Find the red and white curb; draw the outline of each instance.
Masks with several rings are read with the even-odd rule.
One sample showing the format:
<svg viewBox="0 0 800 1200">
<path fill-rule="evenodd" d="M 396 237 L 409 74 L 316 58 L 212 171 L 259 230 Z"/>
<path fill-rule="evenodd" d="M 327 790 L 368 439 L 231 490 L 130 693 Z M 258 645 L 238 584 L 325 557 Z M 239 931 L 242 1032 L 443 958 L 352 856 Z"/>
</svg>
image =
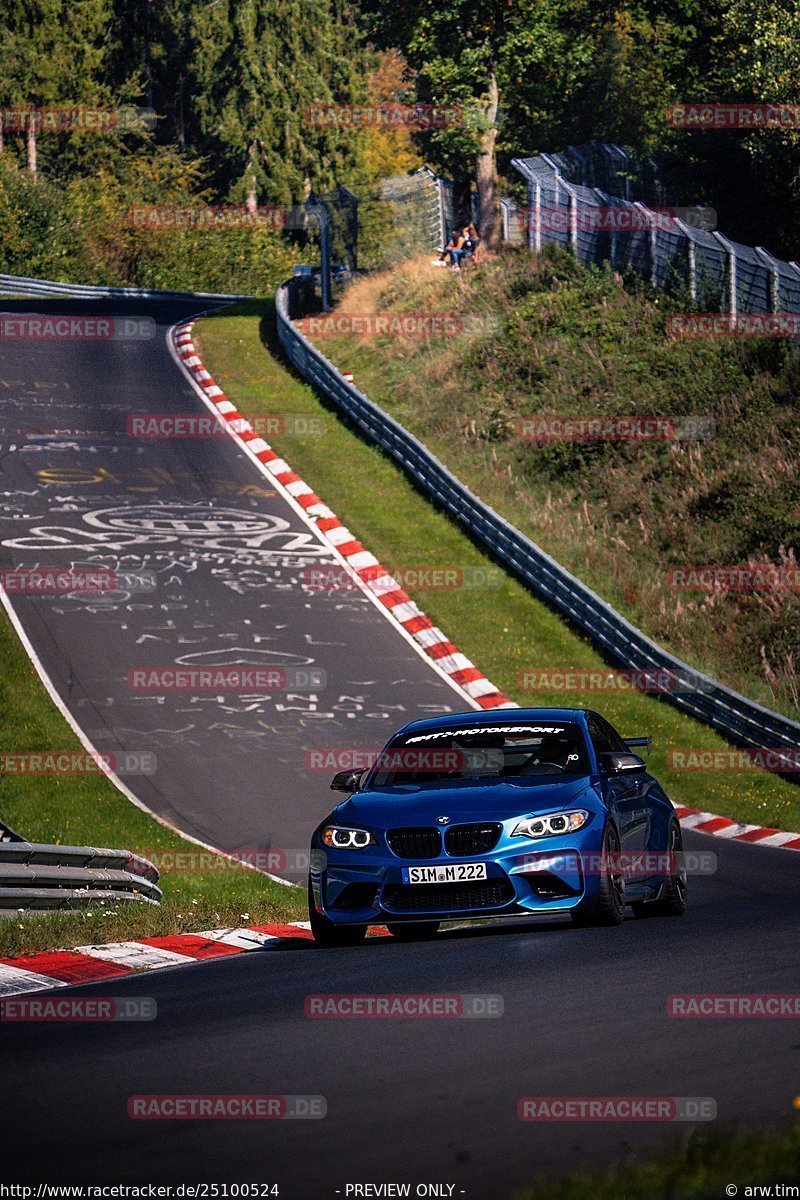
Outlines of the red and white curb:
<svg viewBox="0 0 800 1200">
<path fill-rule="evenodd" d="M 218 386 L 201 361 L 192 339 L 193 321 L 174 332 L 174 342 L 179 360 L 217 412 L 276 482 L 281 485 L 314 524 L 334 551 L 342 558 L 362 586 L 378 600 L 385 614 L 409 636 L 476 708 L 489 709 L 519 707 L 487 679 L 483 674 L 447 637 L 417 605 L 333 512 L 252 427 Z"/>
<path fill-rule="evenodd" d="M 73 950 L 45 951 L 23 956 L 0 958 L 0 1004 L 5 997 L 115 979 L 134 973 L 180 966 L 257 950 L 275 950 L 284 947 L 309 947 L 313 940 L 308 922 L 297 922 L 148 937 L 115 943 L 79 946 Z M 683 827 L 708 835 L 781 849 L 800 850 L 800 838 L 797 834 L 745 824 L 677 805 L 676 812 Z M 386 936 L 386 927 L 378 926 L 369 930 L 373 935 Z"/>
<path fill-rule="evenodd" d="M 682 827 L 706 835 L 753 844 L 776 848 L 800 851 L 800 834 L 744 823 L 738 823 L 728 818 L 678 805 L 674 807 Z"/>
<path fill-rule="evenodd" d="M 274 924 L 145 938 L 102 945 L 81 946 L 73 950 L 48 951 L 12 958 L 0 958 L 0 998 L 74 985 L 100 982 L 148 970 L 163 969 L 255 950 L 272 950 L 291 945 L 308 945 L 313 940 L 308 923 Z"/>
</svg>

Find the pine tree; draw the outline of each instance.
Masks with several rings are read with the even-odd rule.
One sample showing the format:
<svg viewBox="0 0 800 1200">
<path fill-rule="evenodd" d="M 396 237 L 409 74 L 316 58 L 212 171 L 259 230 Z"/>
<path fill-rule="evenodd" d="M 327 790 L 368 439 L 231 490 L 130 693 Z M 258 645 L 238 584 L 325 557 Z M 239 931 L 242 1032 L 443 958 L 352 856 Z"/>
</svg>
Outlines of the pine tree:
<svg viewBox="0 0 800 1200">
<path fill-rule="evenodd" d="M 94 107 L 111 104 L 111 93 L 103 79 L 103 68 L 107 51 L 104 38 L 110 19 L 110 0 L 9 0 L 5 21 L 4 37 L 0 46 L 0 107 L 25 112 L 24 127 L 28 169 L 35 176 L 39 167 L 40 149 L 39 121 L 43 130 L 48 130 L 47 110 Z M 71 131 L 65 134 L 49 134 L 57 148 L 55 158 L 69 145 L 97 135 Z"/>
<path fill-rule="evenodd" d="M 366 56 L 359 46 L 357 31 L 346 10 L 338 11 L 331 0 L 206 0 L 193 8 L 191 73 L 198 149 L 208 157 L 214 185 L 232 200 L 289 204 L 303 200 L 310 190 L 322 191 L 343 180 L 361 152 L 361 137 L 347 129 L 314 125 L 310 112 L 315 104 L 350 104 L 362 96 L 366 79 Z"/>
</svg>

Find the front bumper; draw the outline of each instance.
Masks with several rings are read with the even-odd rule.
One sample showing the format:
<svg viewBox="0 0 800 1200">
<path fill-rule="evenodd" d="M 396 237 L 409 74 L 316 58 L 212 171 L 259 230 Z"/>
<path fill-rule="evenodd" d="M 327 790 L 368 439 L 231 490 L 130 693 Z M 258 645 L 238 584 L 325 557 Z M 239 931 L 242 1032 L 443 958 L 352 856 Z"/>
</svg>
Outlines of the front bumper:
<svg viewBox="0 0 800 1200">
<path fill-rule="evenodd" d="M 585 829 L 571 835 L 535 840 L 503 835 L 493 851 L 461 858 L 445 854 L 435 858 L 411 859 L 397 857 L 383 844 L 361 850 L 330 850 L 315 838 L 311 851 L 321 852 L 324 869 L 312 869 L 311 878 L 315 909 L 335 923 L 352 924 L 515 916 L 569 911 L 595 896 L 599 883 L 598 872 L 586 868 L 601 852 L 603 821 L 596 815 Z M 479 881 L 415 884 L 403 883 L 403 868 L 412 865 L 453 866 L 461 862 L 485 862 L 487 879 Z"/>
</svg>

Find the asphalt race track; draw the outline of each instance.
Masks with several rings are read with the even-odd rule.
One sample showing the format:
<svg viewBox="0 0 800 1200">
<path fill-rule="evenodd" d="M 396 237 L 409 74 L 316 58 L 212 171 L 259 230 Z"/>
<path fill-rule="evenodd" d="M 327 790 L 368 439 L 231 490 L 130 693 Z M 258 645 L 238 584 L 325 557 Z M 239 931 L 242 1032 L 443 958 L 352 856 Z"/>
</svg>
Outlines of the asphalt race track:
<svg viewBox="0 0 800 1200">
<path fill-rule="evenodd" d="M 687 849 L 718 850 L 718 874 L 693 880 L 690 910 L 682 920 L 628 920 L 617 930 L 576 930 L 568 923 L 450 931 L 425 944 L 403 945 L 379 938 L 355 949 L 320 951 L 301 945 L 99 984 L 83 993 L 156 997 L 159 1017 L 150 1024 L 22 1025 L 0 1028 L 5 1100 L 3 1123 L 9 1178 L 32 1181 L 278 1182 L 282 1197 L 315 1200 L 355 1182 L 435 1182 L 457 1185 L 452 1195 L 494 1200 L 543 1171 L 558 1171 L 621 1158 L 632 1148 L 686 1138 L 686 1124 L 523 1124 L 515 1114 L 520 1096 L 696 1096 L 716 1099 L 719 1125 L 746 1120 L 771 1125 L 792 1123 L 792 1100 L 800 1090 L 800 1038 L 793 1020 L 679 1020 L 666 1016 L 666 996 L 675 993 L 797 992 L 798 860 L 795 854 L 687 836 Z M 328 1105 L 324 1120 L 135 1121 L 127 1117 L 128 1096 L 166 1094 L 242 1093 L 323 1095 Z M 344 993 L 487 993 L 503 996 L 504 1016 L 499 1019 L 310 1019 L 304 1013 L 309 994 Z"/>
<path fill-rule="evenodd" d="M 11 597 L 14 608 L 64 702 L 97 749 L 122 755 L 120 776 L 146 807 L 214 847 L 248 852 L 269 849 L 286 855 L 288 875 L 313 826 L 331 808 L 330 767 L 319 769 L 319 752 L 328 748 L 379 749 L 394 728 L 415 717 L 471 707 L 360 590 L 333 590 L 315 585 L 314 568 L 337 562 L 328 547 L 229 436 L 150 438 L 129 436 L 129 419 L 139 414 L 209 414 L 169 352 L 167 330 L 193 311 L 187 303 L 127 301 L 101 311 L 128 318 L 152 317 L 151 336 L 139 339 L 4 341 L 0 390 L 0 570 L 43 567 L 104 568 L 113 574 L 113 591 Z M 286 683 L 275 690 L 198 693 L 133 690 L 129 674 L 133 669 L 264 667 Z M 97 314 L 97 304 L 48 300 L 39 311 Z M 37 301 L 4 302 L 4 311 L 35 312 Z"/>
<path fill-rule="evenodd" d="M 497 1200 L 536 1177 L 624 1159 L 630 1152 L 683 1142 L 692 1129 L 685 1123 L 528 1123 L 517 1119 L 517 1101 L 524 1096 L 644 1096 L 712 1098 L 717 1108 L 716 1128 L 745 1122 L 778 1128 L 791 1125 L 800 1084 L 800 1035 L 793 1020 L 675 1019 L 667 1015 L 667 996 L 682 993 L 793 993 L 797 991 L 800 861 L 797 854 L 686 834 L 686 849 L 717 853 L 717 873 L 690 879 L 690 907 L 685 919 L 627 920 L 619 930 L 577 930 L 564 921 L 450 930 L 416 946 L 376 937 L 360 948 L 317 951 L 305 943 L 95 985 L 74 994 L 155 997 L 159 1016 L 150 1023 L 0 1025 L 5 1179 L 9 1182 L 276 1183 L 288 1200 L 344 1196 L 350 1183 L 445 1184 L 439 1195 Z M 361 596 L 303 592 L 297 574 L 318 551 L 308 529 L 228 439 L 135 442 L 124 435 L 126 415 L 135 411 L 196 412 L 201 406 L 166 350 L 163 333 L 187 310 L 173 304 L 137 309 L 157 317 L 160 336 L 129 348 L 87 343 L 6 346 L 2 389 L 2 566 L 102 563 L 157 573 L 156 591 L 100 606 L 61 598 L 14 599 L 15 608 L 65 700 L 99 748 L 155 749 L 157 774 L 127 781 L 149 806 L 202 839 L 226 846 L 302 845 L 312 822 L 328 803 L 327 777 L 304 769 L 308 746 L 374 744 L 407 716 L 462 706 L 457 696 Z M 280 710 L 276 693 L 252 707 L 189 703 L 179 695 L 142 703 L 125 685 L 131 664 L 164 665 L 191 654 L 257 654 L 263 650 L 328 672 L 317 718 L 302 706 Z M 328 1114 L 322 1120 L 133 1120 L 126 1115 L 129 1096 L 173 1094 L 298 1094 L 324 1097 Z M 316 1020 L 306 1016 L 305 999 L 319 993 L 488 994 L 502 998 L 502 1018 Z M 215 524 L 223 509 L 239 513 L 223 531 Z M 243 560 L 264 544 L 256 566 Z"/>
</svg>

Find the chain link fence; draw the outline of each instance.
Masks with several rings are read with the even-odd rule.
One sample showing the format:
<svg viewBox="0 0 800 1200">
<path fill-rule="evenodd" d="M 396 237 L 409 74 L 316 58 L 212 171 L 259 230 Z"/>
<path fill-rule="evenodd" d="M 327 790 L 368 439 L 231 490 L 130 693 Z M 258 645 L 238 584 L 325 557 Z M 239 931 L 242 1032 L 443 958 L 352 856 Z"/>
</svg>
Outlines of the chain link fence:
<svg viewBox="0 0 800 1200">
<path fill-rule="evenodd" d="M 648 158 L 637 158 L 616 145 L 590 144 L 584 147 L 571 147 L 559 154 L 514 159 L 512 165 L 525 179 L 527 203 L 523 210 L 510 200 L 503 201 L 503 230 L 508 244 L 528 244 L 533 252 L 549 243 L 571 248 L 577 259 L 585 264 L 606 262 L 622 274 L 633 273 L 649 281 L 656 288 L 684 293 L 696 309 L 730 314 L 800 313 L 800 264 L 777 259 L 764 249 L 731 241 L 715 230 L 713 209 L 676 207 L 674 195 L 659 182 L 655 164 Z"/>
<path fill-rule="evenodd" d="M 388 220 L 384 249 L 387 261 L 397 261 L 428 249 L 433 251 L 440 250 L 446 243 L 448 233 L 455 221 L 453 184 L 439 177 L 429 167 L 423 167 L 412 173 L 388 178 L 383 181 L 380 188 L 380 198 L 385 207 Z"/>
<path fill-rule="evenodd" d="M 511 160 L 525 181 L 526 204 L 504 197 L 500 206 L 504 242 L 538 251 L 547 243 L 568 247 L 583 264 L 607 263 L 622 275 L 632 274 L 647 280 L 653 287 L 682 295 L 694 310 L 730 314 L 800 313 L 800 263 L 777 259 L 764 249 L 733 242 L 715 229 L 716 213 L 705 207 L 680 208 L 674 191 L 660 179 L 656 161 L 615 144 L 592 142 L 559 152 Z M 374 196 L 361 198 L 361 222 L 358 200 L 344 188 L 315 199 L 328 213 L 331 261 L 349 273 L 359 266 L 382 268 L 426 250 L 440 251 L 456 223 L 454 186 L 427 167 L 383 180 Z"/>
</svg>

